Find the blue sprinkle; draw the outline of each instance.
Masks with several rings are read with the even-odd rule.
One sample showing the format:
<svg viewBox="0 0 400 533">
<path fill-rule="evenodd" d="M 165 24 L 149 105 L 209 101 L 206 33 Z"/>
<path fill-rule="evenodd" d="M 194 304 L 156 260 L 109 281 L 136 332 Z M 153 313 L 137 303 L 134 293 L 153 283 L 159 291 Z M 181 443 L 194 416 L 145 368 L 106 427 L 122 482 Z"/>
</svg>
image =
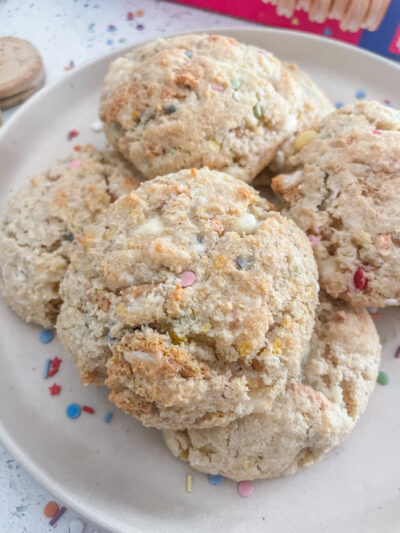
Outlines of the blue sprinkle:
<svg viewBox="0 0 400 533">
<path fill-rule="evenodd" d="M 44 379 L 48 378 L 48 374 L 50 369 L 51 363 L 51 359 L 47 359 L 45 365 L 44 369 L 43 376 Z"/>
<path fill-rule="evenodd" d="M 79 417 L 81 413 L 81 408 L 78 404 L 74 403 L 72 403 L 67 407 L 66 412 L 67 416 L 71 419 L 75 419 Z"/>
<path fill-rule="evenodd" d="M 104 421 L 105 423 L 109 423 L 113 416 L 113 413 L 112 412 L 108 412 L 105 416 Z"/>
<path fill-rule="evenodd" d="M 144 25 L 142 24 L 138 24 L 136 27 L 137 30 L 142 30 L 144 29 Z"/>
<path fill-rule="evenodd" d="M 339 101 L 338 101 L 334 104 L 337 110 L 338 109 L 339 109 L 343 107 L 344 106 L 343 102 Z"/>
<path fill-rule="evenodd" d="M 109 330 L 107 334 L 107 340 L 110 342 L 114 341 L 117 338 L 113 336 L 110 330 Z"/>
<path fill-rule="evenodd" d="M 323 35 L 330 36 L 332 35 L 332 32 L 330 28 L 325 28 L 323 33 L 325 34 Z"/>
<path fill-rule="evenodd" d="M 74 240 L 74 235 L 70 232 L 66 234 L 66 239 L 71 242 Z"/>
<path fill-rule="evenodd" d="M 112 45 L 113 44 L 113 40 L 108 39 L 106 42 L 107 45 Z"/>
<path fill-rule="evenodd" d="M 360 89 L 356 91 L 355 95 L 357 99 L 363 99 L 366 97 L 366 93 L 365 90 L 361 89 Z"/>
<path fill-rule="evenodd" d="M 217 475 L 209 474 L 209 483 L 215 486 L 220 486 L 224 480 L 224 477 L 221 475 Z"/>
<path fill-rule="evenodd" d="M 54 331 L 47 329 L 45 329 L 41 331 L 39 337 L 40 342 L 41 342 L 44 344 L 50 343 L 53 340 L 54 336 Z"/>
<path fill-rule="evenodd" d="M 188 50 L 185 50 L 184 53 L 190 60 L 192 57 L 192 52 Z"/>
</svg>

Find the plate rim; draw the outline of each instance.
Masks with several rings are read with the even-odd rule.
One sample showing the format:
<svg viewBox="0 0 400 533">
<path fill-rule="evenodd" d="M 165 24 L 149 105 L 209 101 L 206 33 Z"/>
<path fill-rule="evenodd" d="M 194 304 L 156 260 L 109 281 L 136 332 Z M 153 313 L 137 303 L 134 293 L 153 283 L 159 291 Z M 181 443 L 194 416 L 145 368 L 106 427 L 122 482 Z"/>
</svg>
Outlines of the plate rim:
<svg viewBox="0 0 400 533">
<path fill-rule="evenodd" d="M 61 85 L 67 83 L 82 71 L 93 65 L 111 60 L 116 57 L 124 54 L 133 49 L 160 38 L 165 39 L 181 35 L 205 33 L 228 35 L 232 33 L 239 35 L 251 31 L 259 34 L 288 35 L 306 41 L 319 43 L 341 49 L 384 64 L 400 73 L 400 64 L 373 52 L 341 41 L 302 31 L 282 28 L 275 28 L 255 24 L 247 26 L 231 26 L 212 27 L 173 33 L 164 36 L 151 39 L 141 39 L 137 42 L 111 51 L 106 54 L 85 61 L 77 67 L 69 72 L 61 74 L 35 94 L 18 109 L 6 122 L 0 130 L 0 149 L 7 136 L 9 131 L 20 118 L 26 110 L 35 105 L 37 100 L 43 97 L 49 92 Z M 35 462 L 24 449 L 7 431 L 0 417 L 0 441 L 5 448 L 36 481 L 68 507 L 91 522 L 113 533 L 124 533 L 119 527 L 105 521 L 96 514 L 94 507 L 87 508 L 75 500 L 65 490 L 63 486 L 43 469 L 37 466 Z M 143 533 L 132 524 L 130 531 L 138 533 Z M 242 42 L 246 42 L 244 38 L 240 36 L 236 38 Z"/>
</svg>

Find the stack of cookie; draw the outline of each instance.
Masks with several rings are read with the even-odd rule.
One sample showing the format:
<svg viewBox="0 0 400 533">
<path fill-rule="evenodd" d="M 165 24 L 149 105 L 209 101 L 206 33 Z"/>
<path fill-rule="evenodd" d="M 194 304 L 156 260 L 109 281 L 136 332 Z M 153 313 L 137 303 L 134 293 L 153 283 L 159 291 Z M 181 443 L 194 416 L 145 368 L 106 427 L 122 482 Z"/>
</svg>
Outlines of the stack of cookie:
<svg viewBox="0 0 400 533">
<path fill-rule="evenodd" d="M 286 475 L 315 462 L 347 436 L 364 410 L 376 383 L 381 347 L 374 324 L 364 306 L 399 305 L 398 262 L 400 203 L 395 193 L 400 183 L 400 112 L 369 101 L 335 111 L 323 93 L 297 66 L 285 64 L 267 52 L 221 36 L 195 35 L 156 41 L 134 50 L 111 63 L 101 95 L 100 114 L 106 135 L 116 151 L 99 151 L 90 146 L 37 177 L 11 200 L 0 227 L 0 288 L 6 302 L 26 320 L 47 326 L 56 324 L 59 337 L 74 362 L 84 384 L 107 385 L 112 402 L 148 426 L 164 430 L 166 444 L 173 453 L 199 470 L 240 480 Z M 250 185 L 260 171 L 263 177 L 275 172 L 272 184 L 281 214 Z"/>
<path fill-rule="evenodd" d="M 40 54 L 34 46 L 29 42 L 25 40 L 10 36 L 0 37 L 0 125 L 1 123 L 1 111 L 22 103 L 37 91 L 44 85 L 45 77 L 44 68 Z"/>
</svg>

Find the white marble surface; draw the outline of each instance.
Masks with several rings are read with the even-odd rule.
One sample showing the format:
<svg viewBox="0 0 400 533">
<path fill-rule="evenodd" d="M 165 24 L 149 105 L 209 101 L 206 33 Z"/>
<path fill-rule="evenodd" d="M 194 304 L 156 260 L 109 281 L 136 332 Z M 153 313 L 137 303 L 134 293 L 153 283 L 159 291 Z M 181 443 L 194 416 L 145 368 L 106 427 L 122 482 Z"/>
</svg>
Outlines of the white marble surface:
<svg viewBox="0 0 400 533">
<path fill-rule="evenodd" d="M 66 69 L 72 60 L 76 66 L 119 47 L 158 37 L 193 29 L 223 26 L 242 26 L 250 23 L 168 2 L 150 0 L 0 0 L 0 35 L 7 34 L 27 39 L 37 46 L 42 55 L 46 69 L 47 83 L 65 74 Z M 49 520 L 43 516 L 43 509 L 46 503 L 54 499 L 51 494 L 25 473 L 0 444 L 0 533 L 41 533 L 49 531 L 57 531 L 61 533 L 75 533 L 70 522 L 79 518 L 85 525 L 85 533 L 106 533 L 104 530 L 88 523 L 84 518 L 80 518 L 73 511 L 68 510 L 54 527 L 48 526 Z M 5 121 L 14 113 L 17 108 L 4 112 Z M 135 17 L 133 21 L 127 21 L 127 12 L 132 12 Z M 137 10 L 143 10 L 143 17 L 136 16 Z M 116 28 L 109 28 L 110 24 Z M 56 500 L 59 505 L 63 503 Z"/>
</svg>

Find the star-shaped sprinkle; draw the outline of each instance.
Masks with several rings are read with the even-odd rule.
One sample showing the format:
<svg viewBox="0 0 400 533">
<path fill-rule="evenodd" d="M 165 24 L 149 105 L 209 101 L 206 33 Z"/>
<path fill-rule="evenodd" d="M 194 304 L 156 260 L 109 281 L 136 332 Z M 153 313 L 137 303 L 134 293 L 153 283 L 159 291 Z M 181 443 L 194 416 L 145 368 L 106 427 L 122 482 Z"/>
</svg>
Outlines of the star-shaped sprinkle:
<svg viewBox="0 0 400 533">
<path fill-rule="evenodd" d="M 61 386 L 60 386 L 55 383 L 54 383 L 49 389 L 51 396 L 58 395 L 60 394 Z"/>
</svg>

